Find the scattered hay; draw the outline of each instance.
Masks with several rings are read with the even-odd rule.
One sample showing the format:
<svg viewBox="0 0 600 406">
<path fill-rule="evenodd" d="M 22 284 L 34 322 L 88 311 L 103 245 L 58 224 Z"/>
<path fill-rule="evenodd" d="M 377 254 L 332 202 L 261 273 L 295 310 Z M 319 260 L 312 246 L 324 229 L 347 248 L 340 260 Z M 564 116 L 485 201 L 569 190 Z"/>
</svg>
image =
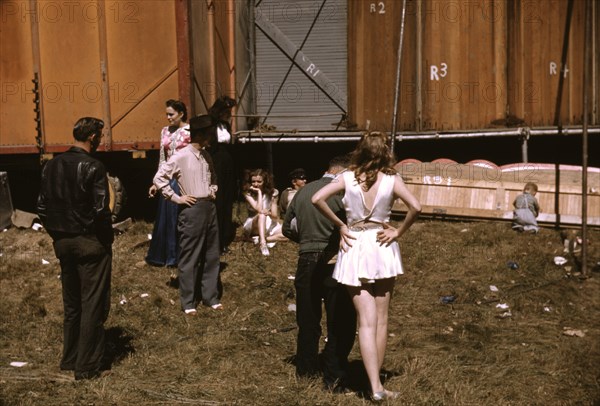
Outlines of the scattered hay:
<svg viewBox="0 0 600 406">
<path fill-rule="evenodd" d="M 293 281 L 286 277 L 296 271 L 297 247 L 291 242 L 277 244 L 269 258 L 262 257 L 255 245 L 238 238 L 222 261 L 223 303 L 226 309 L 220 313 L 201 306 L 197 318 L 184 317 L 179 306 L 178 292 L 170 279 L 171 269 L 146 266 L 143 261 L 152 224 L 137 222 L 115 239 L 111 311 L 107 326 L 107 356 L 112 365 L 112 376 L 93 381 L 77 382 L 57 369 L 62 349 L 62 307 L 59 266 L 54 257 L 51 241 L 45 233 L 12 229 L 0 235 L 2 254 L 0 258 L 0 336 L 0 396 L 4 405 L 57 404 L 337 405 L 364 405 L 368 385 L 356 343 L 351 358 L 352 385 L 356 392 L 349 395 L 334 395 L 323 390 L 320 380 L 296 379 L 293 362 L 296 340 L 295 313 L 287 308 L 294 303 Z M 419 221 L 401 243 L 406 274 L 398 280 L 391 308 L 387 357 L 385 361 L 386 387 L 402 392 L 398 404 L 593 404 L 600 399 L 597 377 L 600 372 L 600 277 L 580 280 L 552 262 L 564 250 L 559 232 L 543 228 L 538 235 L 515 234 L 505 223 L 463 223 Z M 591 230 L 589 253 L 594 264 L 600 259 L 600 230 Z M 13 360 L 29 363 L 21 368 L 8 367 Z M 508 310 L 511 317 L 497 317 Z M 488 286 L 495 285 L 499 290 L 493 293 Z M 440 298 L 452 296 L 445 304 Z M 42 265 L 41 258 L 51 263 Z"/>
</svg>

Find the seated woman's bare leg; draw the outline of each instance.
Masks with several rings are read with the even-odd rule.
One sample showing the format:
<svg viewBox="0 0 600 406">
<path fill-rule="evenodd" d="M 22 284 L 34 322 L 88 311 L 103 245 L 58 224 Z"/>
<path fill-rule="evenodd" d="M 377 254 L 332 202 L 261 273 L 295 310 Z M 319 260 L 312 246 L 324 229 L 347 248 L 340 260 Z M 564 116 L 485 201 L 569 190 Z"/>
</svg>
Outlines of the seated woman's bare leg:
<svg viewBox="0 0 600 406">
<path fill-rule="evenodd" d="M 269 242 L 277 242 L 288 241 L 288 238 L 283 235 L 281 231 L 279 231 L 275 233 L 266 237 L 266 241 Z"/>
<path fill-rule="evenodd" d="M 258 232 L 260 244 L 262 244 L 266 243 L 266 216 L 262 214 L 257 214 L 258 220 Z"/>
</svg>

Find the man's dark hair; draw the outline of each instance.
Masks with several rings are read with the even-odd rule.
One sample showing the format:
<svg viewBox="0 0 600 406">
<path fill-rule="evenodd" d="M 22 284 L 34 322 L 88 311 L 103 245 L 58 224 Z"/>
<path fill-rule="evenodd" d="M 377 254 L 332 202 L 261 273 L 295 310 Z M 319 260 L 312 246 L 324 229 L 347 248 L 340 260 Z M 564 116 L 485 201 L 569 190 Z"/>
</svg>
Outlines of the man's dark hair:
<svg viewBox="0 0 600 406">
<path fill-rule="evenodd" d="M 350 158 L 348 154 L 344 155 L 340 155 L 333 158 L 329 161 L 329 168 L 332 168 L 337 166 L 347 168 L 350 163 Z"/>
<path fill-rule="evenodd" d="M 208 113 L 218 120 L 222 112 L 229 109 L 232 109 L 236 104 L 235 100 L 227 96 L 221 96 L 215 101 L 213 105 L 209 108 Z"/>
<path fill-rule="evenodd" d="M 99 119 L 91 117 L 83 117 L 78 120 L 74 126 L 73 131 L 73 137 L 78 141 L 85 142 L 91 136 L 95 134 L 100 135 L 104 126 L 104 122 Z"/>
<path fill-rule="evenodd" d="M 186 104 L 179 100 L 170 99 L 165 102 L 167 108 L 169 107 L 181 114 L 183 114 L 182 117 L 181 121 L 186 122 L 187 122 L 188 118 Z"/>
</svg>

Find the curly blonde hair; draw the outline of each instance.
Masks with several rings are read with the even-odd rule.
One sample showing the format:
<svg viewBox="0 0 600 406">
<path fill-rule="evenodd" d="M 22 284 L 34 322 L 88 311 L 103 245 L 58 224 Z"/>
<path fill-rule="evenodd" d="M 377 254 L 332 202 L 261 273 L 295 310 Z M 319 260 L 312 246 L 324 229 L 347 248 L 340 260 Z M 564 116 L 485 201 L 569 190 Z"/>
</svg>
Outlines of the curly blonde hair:
<svg viewBox="0 0 600 406">
<path fill-rule="evenodd" d="M 381 132 L 371 132 L 364 135 L 356 148 L 351 154 L 349 169 L 353 171 L 358 182 L 365 184 L 367 190 L 371 188 L 376 181 L 378 172 L 394 175 L 398 173 L 393 167 L 395 163 L 395 158 L 387 143 L 388 139 L 387 135 Z M 365 179 L 361 181 L 360 176 L 365 173 Z"/>
</svg>

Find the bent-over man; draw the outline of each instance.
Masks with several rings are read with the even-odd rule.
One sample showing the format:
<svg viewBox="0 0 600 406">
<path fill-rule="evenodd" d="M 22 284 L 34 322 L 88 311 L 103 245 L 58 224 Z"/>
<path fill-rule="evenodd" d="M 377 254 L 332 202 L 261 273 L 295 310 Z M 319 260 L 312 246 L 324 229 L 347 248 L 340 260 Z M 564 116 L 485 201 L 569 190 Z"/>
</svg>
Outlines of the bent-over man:
<svg viewBox="0 0 600 406">
<path fill-rule="evenodd" d="M 332 278 L 334 263 L 333 258 L 339 250 L 339 233 L 334 232 L 335 226 L 315 208 L 311 201 L 312 196 L 324 186 L 335 180 L 335 176 L 344 170 L 348 162 L 346 157 L 336 157 L 330 161 L 328 170 L 321 179 L 309 183 L 298 191 L 288 207 L 283 225 L 283 235 L 299 243 L 299 257 L 295 279 L 296 299 L 296 314 L 298 329 L 296 361 L 296 372 L 298 376 L 316 376 L 322 370 L 324 382 L 327 389 L 342 393 L 347 387 L 348 356 L 353 346 L 356 330 L 356 313 L 347 289 Z M 320 367 L 318 357 L 321 328 L 322 305 L 324 301 L 327 320 L 327 340 L 322 353 L 322 367 Z M 327 202 L 334 212 L 345 217 L 345 210 L 340 196 L 334 196 Z M 296 218 L 297 231 L 295 231 L 291 221 Z"/>
</svg>

